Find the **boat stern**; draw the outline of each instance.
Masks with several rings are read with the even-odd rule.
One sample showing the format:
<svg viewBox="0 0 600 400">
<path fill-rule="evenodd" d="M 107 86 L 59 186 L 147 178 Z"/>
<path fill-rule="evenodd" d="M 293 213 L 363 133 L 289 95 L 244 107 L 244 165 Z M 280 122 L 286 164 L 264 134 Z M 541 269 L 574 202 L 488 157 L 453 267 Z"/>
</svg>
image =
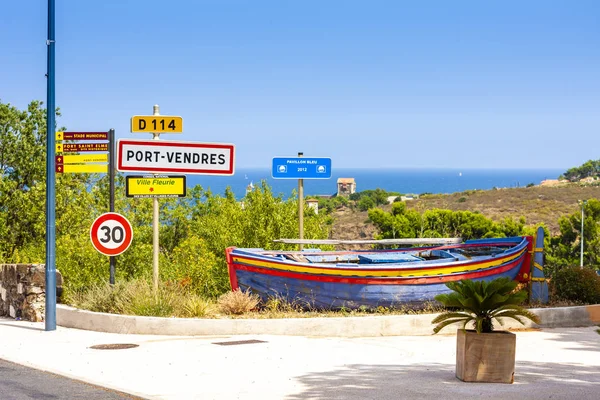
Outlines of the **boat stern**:
<svg viewBox="0 0 600 400">
<path fill-rule="evenodd" d="M 532 247 L 531 256 L 530 271 L 530 302 L 546 304 L 549 300 L 548 289 L 548 284 L 544 272 L 544 256 L 543 251 L 545 234 L 543 228 L 539 227 L 536 234 L 534 246 Z"/>
</svg>

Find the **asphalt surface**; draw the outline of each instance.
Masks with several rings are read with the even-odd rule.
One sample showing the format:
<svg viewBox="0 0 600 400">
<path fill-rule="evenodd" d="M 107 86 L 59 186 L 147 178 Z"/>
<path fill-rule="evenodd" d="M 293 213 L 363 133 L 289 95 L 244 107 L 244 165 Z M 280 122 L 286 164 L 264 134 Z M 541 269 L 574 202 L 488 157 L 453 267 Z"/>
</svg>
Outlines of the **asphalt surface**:
<svg viewBox="0 0 600 400">
<path fill-rule="evenodd" d="M 66 378 L 58 375 L 23 366 L 0 359 L 0 400 L 29 400 L 33 399 L 40 400 L 78 399 L 95 400 L 135 400 L 140 398 L 127 394 L 114 391 L 89 384 L 84 382 Z"/>
<path fill-rule="evenodd" d="M 148 399 L 181 400 L 227 400 L 231 399 L 284 400 L 322 399 L 326 400 L 471 399 L 545 400 L 550 399 L 596 400 L 600 398 L 600 338 L 595 327 L 575 328 L 531 329 L 516 332 L 517 341 L 515 384 L 464 383 L 455 377 L 456 337 L 452 331 L 440 335 L 349 338 L 329 337 L 311 337 L 308 330 L 305 336 L 262 335 L 180 336 L 118 334 L 57 327 L 56 331 L 44 332 L 44 324 L 0 319 L 0 358 L 24 365 Z M 119 350 L 95 350 L 94 345 L 134 344 L 138 346 Z M 31 393 L 45 393 L 39 389 L 61 386 L 41 383 L 34 386 Z M 62 399 L 78 398 L 67 393 Z"/>
</svg>

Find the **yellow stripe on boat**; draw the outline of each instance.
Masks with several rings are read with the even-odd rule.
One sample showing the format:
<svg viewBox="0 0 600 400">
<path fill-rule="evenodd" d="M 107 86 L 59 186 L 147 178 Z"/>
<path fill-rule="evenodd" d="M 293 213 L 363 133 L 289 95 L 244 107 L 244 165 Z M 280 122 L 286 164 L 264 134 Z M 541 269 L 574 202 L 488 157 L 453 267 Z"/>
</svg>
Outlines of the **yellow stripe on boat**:
<svg viewBox="0 0 600 400">
<path fill-rule="evenodd" d="M 234 262 L 249 264 L 254 266 L 268 268 L 276 270 L 323 275 L 360 277 L 413 277 L 442 275 L 460 272 L 466 272 L 473 271 L 495 267 L 512 261 L 522 256 L 527 249 L 525 248 L 511 257 L 489 260 L 474 264 L 466 262 L 466 264 L 453 266 L 446 266 L 438 268 L 416 269 L 405 271 L 392 269 L 386 270 L 384 266 L 372 264 L 378 270 L 358 269 L 361 267 L 337 268 L 320 268 L 324 264 L 317 264 L 309 267 L 290 264 L 282 264 L 274 262 L 245 258 L 237 256 L 233 257 Z"/>
</svg>

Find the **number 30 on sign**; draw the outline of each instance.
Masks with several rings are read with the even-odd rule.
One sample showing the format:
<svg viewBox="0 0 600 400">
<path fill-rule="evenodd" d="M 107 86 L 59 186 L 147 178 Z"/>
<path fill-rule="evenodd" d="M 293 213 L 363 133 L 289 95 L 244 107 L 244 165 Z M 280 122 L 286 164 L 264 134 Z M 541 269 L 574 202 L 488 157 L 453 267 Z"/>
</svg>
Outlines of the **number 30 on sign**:
<svg viewBox="0 0 600 400">
<path fill-rule="evenodd" d="M 93 223 L 90 230 L 90 236 L 92 243 L 96 250 L 105 255 L 111 256 L 115 256 L 124 252 L 130 245 L 132 241 L 133 235 L 132 227 L 129 221 L 123 215 L 116 213 L 110 212 L 100 215 Z"/>
</svg>

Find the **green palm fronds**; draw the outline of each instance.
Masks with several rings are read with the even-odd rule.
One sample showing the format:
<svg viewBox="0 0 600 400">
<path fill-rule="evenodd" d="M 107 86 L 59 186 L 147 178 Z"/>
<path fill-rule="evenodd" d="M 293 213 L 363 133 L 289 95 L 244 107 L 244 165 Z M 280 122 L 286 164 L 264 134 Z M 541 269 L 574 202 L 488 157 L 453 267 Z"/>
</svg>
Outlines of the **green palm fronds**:
<svg viewBox="0 0 600 400">
<path fill-rule="evenodd" d="M 490 282 L 465 280 L 445 283 L 452 293 L 439 295 L 434 298 L 448 309 L 436 317 L 431 323 L 438 324 L 434 328 L 434 334 L 438 332 L 445 327 L 457 323 L 462 324 L 462 329 L 466 328 L 468 324 L 473 323 L 475 330 L 479 333 L 488 333 L 493 331 L 493 321 L 495 320 L 503 326 L 502 318 L 511 318 L 522 324 L 526 323 L 525 318 L 539 324 L 539 317 L 519 305 L 527 298 L 527 292 L 523 290 L 515 292 L 518 283 L 507 278 L 499 278 Z"/>
</svg>

